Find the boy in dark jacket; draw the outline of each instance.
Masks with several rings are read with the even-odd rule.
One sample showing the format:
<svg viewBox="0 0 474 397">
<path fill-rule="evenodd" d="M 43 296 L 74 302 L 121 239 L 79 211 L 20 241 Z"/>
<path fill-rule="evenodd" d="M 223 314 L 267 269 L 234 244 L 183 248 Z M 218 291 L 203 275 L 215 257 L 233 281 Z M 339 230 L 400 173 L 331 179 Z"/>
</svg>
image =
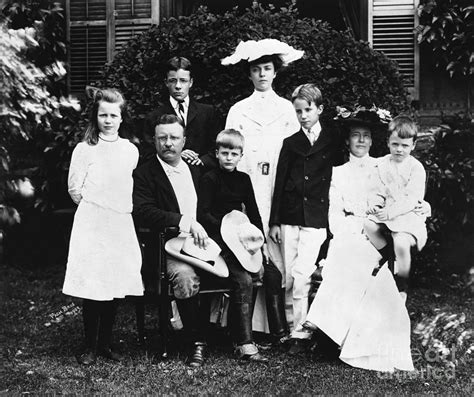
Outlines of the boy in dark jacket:
<svg viewBox="0 0 474 397">
<path fill-rule="evenodd" d="M 315 269 L 320 248 L 327 237 L 328 215 L 328 197 L 333 165 L 339 151 L 339 134 L 320 123 L 319 118 L 323 110 L 321 91 L 312 84 L 305 84 L 296 88 L 291 98 L 301 127 L 299 131 L 284 140 L 278 163 L 270 220 L 270 238 L 280 245 L 285 265 L 286 292 L 287 306 L 292 301 L 293 313 L 293 326 L 290 354 L 297 354 L 305 350 L 307 341 L 312 335 L 303 331 L 295 331 L 300 322 L 304 321 L 308 308 L 308 296 L 310 288 L 311 276 Z M 286 317 L 291 318 L 290 312 Z"/>
<path fill-rule="evenodd" d="M 221 234 L 221 226 L 224 216 L 234 210 L 243 211 L 243 206 L 250 222 L 263 238 L 263 227 L 256 201 L 252 184 L 249 175 L 236 169 L 237 165 L 242 158 L 244 146 L 244 138 L 240 132 L 228 128 L 218 134 L 216 140 L 216 155 L 219 166 L 208 172 L 202 177 L 198 194 L 197 217 L 208 233 L 218 244 L 222 250 L 221 254 L 229 269 L 229 280 L 231 287 L 231 296 L 230 309 L 233 321 L 231 329 L 236 347 L 235 351 L 238 357 L 248 361 L 259 362 L 268 362 L 266 358 L 259 353 L 257 346 L 253 343 L 252 326 L 252 305 L 253 285 L 252 274 L 245 269 L 224 241 Z"/>
</svg>

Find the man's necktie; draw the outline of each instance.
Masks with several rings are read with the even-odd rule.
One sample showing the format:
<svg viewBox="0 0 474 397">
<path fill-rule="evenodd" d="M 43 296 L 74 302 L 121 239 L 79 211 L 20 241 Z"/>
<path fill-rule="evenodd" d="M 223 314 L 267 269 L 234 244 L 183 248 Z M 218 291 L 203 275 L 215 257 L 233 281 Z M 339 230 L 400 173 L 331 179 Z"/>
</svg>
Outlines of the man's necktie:
<svg viewBox="0 0 474 397">
<path fill-rule="evenodd" d="M 183 102 L 178 102 L 178 111 L 181 118 L 184 124 L 186 125 L 185 111 L 184 110 Z"/>
</svg>

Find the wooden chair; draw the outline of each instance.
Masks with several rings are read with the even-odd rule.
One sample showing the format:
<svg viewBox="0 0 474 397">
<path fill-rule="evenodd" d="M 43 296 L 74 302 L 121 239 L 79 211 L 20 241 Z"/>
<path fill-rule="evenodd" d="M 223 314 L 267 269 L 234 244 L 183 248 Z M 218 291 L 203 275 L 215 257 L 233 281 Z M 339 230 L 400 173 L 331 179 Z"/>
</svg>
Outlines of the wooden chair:
<svg viewBox="0 0 474 397">
<path fill-rule="evenodd" d="M 138 338 L 140 342 L 144 343 L 145 339 L 145 303 L 147 299 L 152 299 L 158 307 L 160 344 L 161 356 L 165 359 L 168 355 L 168 343 L 170 324 L 171 302 L 173 298 L 173 293 L 170 288 L 167 273 L 167 268 L 166 253 L 164 248 L 167 240 L 177 236 L 179 232 L 177 228 L 173 227 L 158 233 L 154 233 L 149 229 L 143 228 L 139 228 L 137 232 L 142 251 L 143 262 L 142 267 L 142 276 L 145 288 L 145 296 L 137 299 L 135 307 L 136 311 L 137 328 Z M 228 293 L 230 290 L 227 279 L 219 279 L 211 285 L 201 284 L 199 294 L 207 294 Z"/>
</svg>

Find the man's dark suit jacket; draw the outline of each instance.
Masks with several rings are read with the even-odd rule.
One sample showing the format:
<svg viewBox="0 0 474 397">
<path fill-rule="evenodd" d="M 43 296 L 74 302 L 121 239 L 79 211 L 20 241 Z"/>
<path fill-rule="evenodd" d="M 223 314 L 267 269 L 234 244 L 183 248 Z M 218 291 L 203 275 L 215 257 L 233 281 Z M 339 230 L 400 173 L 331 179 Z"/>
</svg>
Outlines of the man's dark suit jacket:
<svg viewBox="0 0 474 397">
<path fill-rule="evenodd" d="M 319 137 L 312 147 L 308 139 L 302 130 L 285 139 L 279 157 L 269 225 L 279 225 L 284 224 L 318 228 L 326 228 L 328 224 L 329 190 L 332 173 L 332 167 L 341 163 L 341 140 L 338 130 L 331 129 L 322 124 L 322 129 Z"/>
<path fill-rule="evenodd" d="M 171 184 L 162 166 L 155 155 L 150 159 L 136 169 L 133 174 L 134 183 L 133 192 L 133 216 L 137 225 L 149 228 L 156 232 L 164 230 L 167 227 L 177 227 L 182 217 L 177 199 Z M 194 188 L 197 191 L 200 172 L 197 167 L 189 166 L 194 184 L 190 189 Z"/>
<path fill-rule="evenodd" d="M 182 216 L 180 212 L 178 201 L 167 175 L 155 155 L 146 162 L 134 170 L 133 177 L 133 216 L 136 226 L 150 228 L 152 232 L 145 235 L 145 245 L 149 247 L 157 247 L 157 233 L 167 227 L 178 226 Z M 141 274 L 145 285 L 145 290 L 149 293 L 156 292 L 158 276 L 158 268 L 156 264 L 158 260 L 158 250 L 146 249 L 144 255 Z M 194 184 L 190 189 L 197 189 L 200 171 L 197 167 L 189 166 Z"/>
<path fill-rule="evenodd" d="M 201 160 L 207 168 L 215 166 L 215 140 L 217 135 L 220 131 L 219 119 L 213 106 L 200 103 L 190 98 L 186 124 L 186 143 L 184 149 L 190 149 L 198 153 Z M 176 114 L 168 98 L 164 104 L 157 109 L 153 111 L 148 115 L 145 126 L 146 131 L 150 136 L 154 136 L 154 127 L 158 119 L 164 114 Z"/>
</svg>

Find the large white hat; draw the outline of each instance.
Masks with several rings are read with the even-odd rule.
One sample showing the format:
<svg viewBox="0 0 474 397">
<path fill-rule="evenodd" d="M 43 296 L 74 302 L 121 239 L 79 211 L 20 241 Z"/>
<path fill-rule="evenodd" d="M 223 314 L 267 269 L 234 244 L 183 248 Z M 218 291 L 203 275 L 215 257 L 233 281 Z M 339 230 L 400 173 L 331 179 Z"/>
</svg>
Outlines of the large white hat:
<svg viewBox="0 0 474 397">
<path fill-rule="evenodd" d="M 255 225 L 251 224 L 248 217 L 243 213 L 234 209 L 223 217 L 221 225 L 221 237 L 234 254 L 246 271 L 253 273 L 258 272 L 262 265 L 263 256 L 260 249 L 264 243 L 264 238 L 262 233 Z"/>
<path fill-rule="evenodd" d="M 229 276 L 229 270 L 224 260 L 220 254 L 221 250 L 215 241 L 209 238 L 207 248 L 200 248 L 198 245 L 194 244 L 194 238 L 191 236 L 178 236 L 167 241 L 165 245 L 165 251 L 170 255 L 185 262 L 209 272 L 219 277 L 225 278 Z"/>
<path fill-rule="evenodd" d="M 275 55 L 279 56 L 285 66 L 294 61 L 299 59 L 303 56 L 304 51 L 295 49 L 289 45 L 276 39 L 264 39 L 257 41 L 253 40 L 245 41 L 241 41 L 237 46 L 233 54 L 221 60 L 222 65 L 226 65 L 235 64 L 241 61 L 251 62 L 267 55 Z"/>
</svg>

